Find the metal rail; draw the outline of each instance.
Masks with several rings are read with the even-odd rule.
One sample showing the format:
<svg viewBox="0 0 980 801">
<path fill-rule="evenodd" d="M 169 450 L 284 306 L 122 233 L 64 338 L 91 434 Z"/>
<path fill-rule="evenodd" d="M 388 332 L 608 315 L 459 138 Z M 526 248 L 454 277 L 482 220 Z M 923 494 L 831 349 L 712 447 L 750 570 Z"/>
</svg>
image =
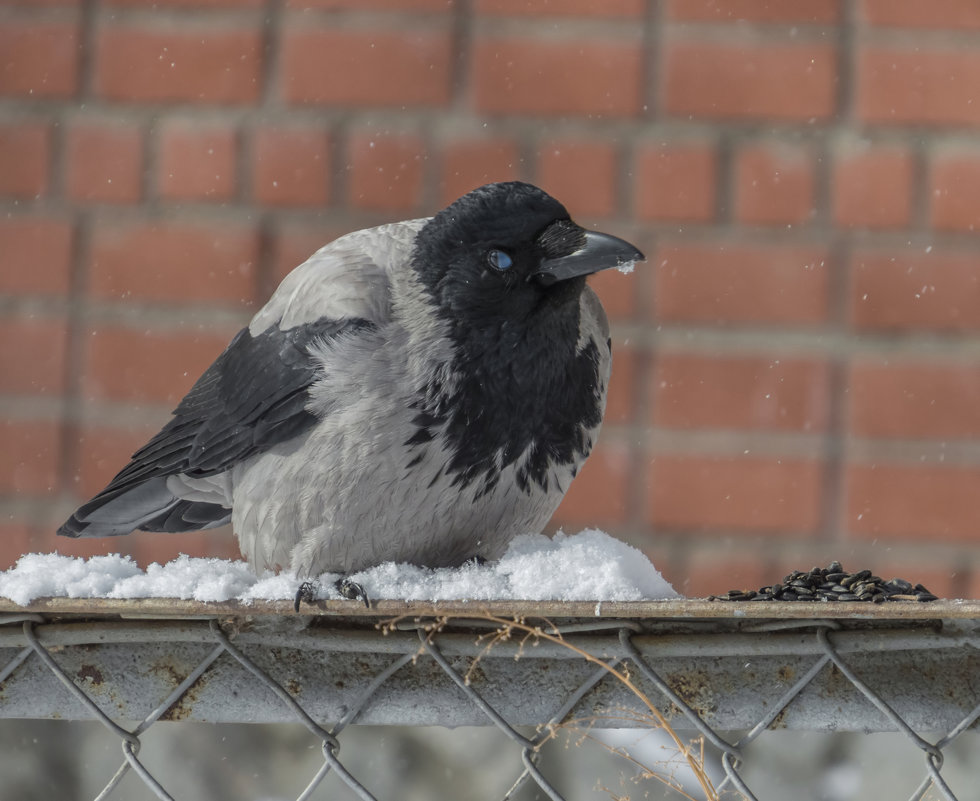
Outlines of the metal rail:
<svg viewBox="0 0 980 801">
<path fill-rule="evenodd" d="M 368 788 L 347 771 L 340 757 L 340 732 L 351 723 L 427 725 L 494 725 L 514 743 L 524 768 L 520 781 L 535 781 L 548 798 L 561 798 L 536 767 L 538 756 L 562 722 L 575 717 L 619 727 L 655 725 L 659 713 L 674 731 L 698 734 L 716 750 L 728 786 L 753 799 L 739 772 L 745 745 L 770 728 L 834 731 L 901 731 L 923 754 L 923 782 L 913 799 L 921 799 L 931 786 L 942 798 L 956 798 L 942 778 L 943 748 L 980 719 L 980 605 L 975 602 L 916 604 L 664 602 L 641 604 L 404 604 L 382 601 L 369 611 L 344 602 L 320 602 L 314 614 L 294 615 L 285 601 L 243 605 L 151 600 L 109 601 L 42 599 L 26 608 L 0 605 L 0 718 L 97 719 L 120 739 L 125 761 L 100 798 L 108 798 L 124 773 L 133 769 L 160 799 L 171 797 L 139 760 L 140 735 L 159 721 L 300 722 L 321 744 L 324 764 L 300 798 L 307 798 L 331 770 L 361 798 L 373 798 Z M 534 738 L 517 731 L 521 725 L 538 725 Z"/>
</svg>

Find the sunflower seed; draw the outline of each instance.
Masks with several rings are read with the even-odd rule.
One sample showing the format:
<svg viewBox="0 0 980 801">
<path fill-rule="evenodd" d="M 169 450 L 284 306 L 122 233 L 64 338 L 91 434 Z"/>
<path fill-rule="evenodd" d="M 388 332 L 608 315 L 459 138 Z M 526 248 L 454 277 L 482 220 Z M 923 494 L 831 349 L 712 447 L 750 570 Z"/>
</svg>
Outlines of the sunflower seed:
<svg viewBox="0 0 980 801">
<path fill-rule="evenodd" d="M 844 570 L 839 561 L 833 561 L 825 568 L 815 567 L 808 571 L 792 571 L 780 581 L 756 590 L 732 590 L 720 596 L 710 596 L 708 600 L 746 601 L 750 600 L 767 601 L 852 601 L 878 603 L 886 601 L 908 601 L 927 602 L 937 600 L 936 596 L 921 584 L 914 584 L 898 577 L 885 581 L 867 568 L 850 574 Z"/>
</svg>

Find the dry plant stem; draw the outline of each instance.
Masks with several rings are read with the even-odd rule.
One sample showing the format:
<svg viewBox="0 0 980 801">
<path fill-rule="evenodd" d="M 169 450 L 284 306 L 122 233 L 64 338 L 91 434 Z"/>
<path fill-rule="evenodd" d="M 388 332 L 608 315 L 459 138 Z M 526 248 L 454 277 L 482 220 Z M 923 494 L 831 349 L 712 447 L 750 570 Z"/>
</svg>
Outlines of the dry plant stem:
<svg viewBox="0 0 980 801">
<path fill-rule="evenodd" d="M 647 765 L 640 762 L 627 751 L 621 748 L 604 743 L 586 732 L 581 737 L 591 740 L 611 753 L 633 765 L 639 772 L 639 779 L 655 779 L 684 797 L 692 801 L 698 801 L 686 792 L 676 781 L 672 775 L 662 775 Z M 601 787 L 602 790 L 610 795 L 613 801 L 629 801 L 628 796 L 623 799 L 614 795 L 609 788 Z M 703 764 L 703 739 L 701 742 L 701 764 Z M 718 795 L 708 795 L 709 801 L 716 799 Z"/>
<path fill-rule="evenodd" d="M 563 639 L 560 634 L 549 634 L 539 626 L 531 626 L 518 619 L 508 620 L 485 612 L 471 617 L 477 617 L 498 624 L 501 628 L 499 635 L 505 639 L 509 637 L 509 630 L 516 629 L 526 633 L 525 642 L 530 638 L 541 639 L 566 647 L 586 660 L 606 670 L 632 692 L 647 708 L 651 715 L 670 737 L 678 751 L 684 758 L 706 795 L 707 801 L 717 801 L 718 795 L 703 767 L 703 752 L 701 761 L 693 754 L 689 745 L 682 740 L 672 728 L 665 717 L 649 698 L 632 680 L 626 672 L 616 669 L 597 657 Z M 551 629 L 558 633 L 558 628 L 552 624 Z M 449 619 L 442 619 L 443 626 Z"/>
<path fill-rule="evenodd" d="M 549 634 L 539 626 L 531 626 L 525 623 L 523 618 L 506 619 L 484 611 L 460 617 L 441 616 L 419 627 L 426 632 L 426 639 L 432 644 L 434 636 L 455 620 L 485 620 L 498 626 L 497 630 L 478 636 L 477 641 L 489 640 L 463 678 L 468 683 L 475 665 L 491 650 L 496 643 L 509 640 L 514 630 L 524 632 L 519 653 L 516 658 L 520 658 L 524 644 L 531 640 L 543 639 L 566 648 L 609 673 L 631 691 L 649 710 L 653 723 L 668 733 L 676 748 L 696 778 L 705 796 L 705 801 L 719 801 L 719 796 L 703 767 L 703 742 L 701 743 L 700 758 L 694 756 L 689 745 L 684 743 L 646 694 L 632 681 L 627 673 L 618 670 L 597 657 L 563 639 L 557 626 L 544 619 L 548 626 L 557 634 Z M 651 775 L 691 801 L 697 801 L 680 787 L 661 776 L 644 767 Z M 383 633 L 395 630 L 405 615 L 377 624 Z M 555 735 L 554 726 L 547 739 L 551 739 Z M 421 648 L 415 657 L 421 656 L 425 652 Z"/>
</svg>

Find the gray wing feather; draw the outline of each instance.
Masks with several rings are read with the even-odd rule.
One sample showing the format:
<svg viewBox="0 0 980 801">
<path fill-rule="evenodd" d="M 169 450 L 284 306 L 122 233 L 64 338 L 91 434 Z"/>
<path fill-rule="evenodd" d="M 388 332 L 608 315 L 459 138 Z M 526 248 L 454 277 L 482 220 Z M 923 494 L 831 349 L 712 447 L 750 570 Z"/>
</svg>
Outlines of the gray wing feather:
<svg viewBox="0 0 980 801">
<path fill-rule="evenodd" d="M 177 499 L 167 488 L 166 477 L 182 474 L 196 479 L 220 474 L 254 454 L 299 435 L 315 424 L 317 417 L 307 409 L 308 391 L 320 368 L 308 351 L 314 341 L 356 332 L 374 325 L 364 320 L 323 320 L 283 331 L 273 327 L 254 337 L 244 328 L 183 398 L 167 425 L 132 457 L 106 488 L 78 510 L 57 533 L 69 536 L 100 536 L 128 532 L 136 528 L 157 531 L 183 531 L 216 526 L 228 521 L 231 512 L 221 505 Z"/>
<path fill-rule="evenodd" d="M 416 234 L 426 220 L 416 220 L 355 232 L 332 242 L 286 276 L 271 298 L 202 376 L 178 406 L 171 421 L 137 453 L 104 490 L 77 510 L 57 532 L 71 537 L 125 534 L 137 528 L 156 531 L 189 531 L 221 525 L 231 518 L 227 506 L 188 496 L 167 479 L 179 475 L 184 483 L 219 475 L 253 455 L 306 432 L 319 419 L 309 408 L 309 389 L 323 369 L 323 362 L 310 355 L 310 344 L 384 325 L 390 317 L 390 272 L 404 268 Z"/>
</svg>

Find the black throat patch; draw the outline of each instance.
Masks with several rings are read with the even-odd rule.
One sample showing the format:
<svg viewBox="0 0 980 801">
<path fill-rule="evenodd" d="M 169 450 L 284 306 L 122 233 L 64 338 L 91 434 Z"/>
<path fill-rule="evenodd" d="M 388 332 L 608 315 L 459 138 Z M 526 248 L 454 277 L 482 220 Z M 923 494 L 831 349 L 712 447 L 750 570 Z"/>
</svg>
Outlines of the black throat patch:
<svg viewBox="0 0 980 801">
<path fill-rule="evenodd" d="M 504 466 L 518 465 L 517 482 L 528 493 L 534 485 L 549 491 L 551 465 L 574 465 L 588 454 L 592 445 L 588 431 L 600 423 L 605 387 L 601 385 L 599 347 L 592 341 L 577 349 L 580 338 L 580 303 L 586 280 L 580 276 L 549 284 L 536 279 L 542 264 L 548 259 L 573 254 L 584 242 L 585 232 L 571 221 L 564 207 L 537 187 L 517 182 L 487 185 L 464 196 L 434 216 L 417 237 L 411 266 L 432 300 L 432 313 L 446 321 L 454 351 L 451 386 L 419 386 L 413 434 L 406 443 L 414 451 L 408 467 L 415 465 L 434 438 L 443 438 L 450 454 L 443 470 L 457 487 L 481 483 L 480 492 L 492 491 Z"/>
<path fill-rule="evenodd" d="M 444 470 L 460 488 L 480 482 L 480 495 L 495 488 L 503 468 L 518 462 L 517 482 L 526 493 L 535 485 L 546 491 L 552 488 L 548 469 L 553 465 L 571 465 L 587 457 L 593 445 L 589 431 L 601 423 L 604 389 L 600 375 L 600 355 L 597 343 L 589 341 L 578 353 L 578 302 L 539 316 L 537 324 L 523 331 L 505 327 L 494 336 L 485 331 L 456 331 L 456 386 L 450 391 L 433 386 L 424 394 L 433 400 L 418 405 L 414 433 L 406 444 L 423 448 L 438 435 L 444 437 L 451 455 Z"/>
</svg>

